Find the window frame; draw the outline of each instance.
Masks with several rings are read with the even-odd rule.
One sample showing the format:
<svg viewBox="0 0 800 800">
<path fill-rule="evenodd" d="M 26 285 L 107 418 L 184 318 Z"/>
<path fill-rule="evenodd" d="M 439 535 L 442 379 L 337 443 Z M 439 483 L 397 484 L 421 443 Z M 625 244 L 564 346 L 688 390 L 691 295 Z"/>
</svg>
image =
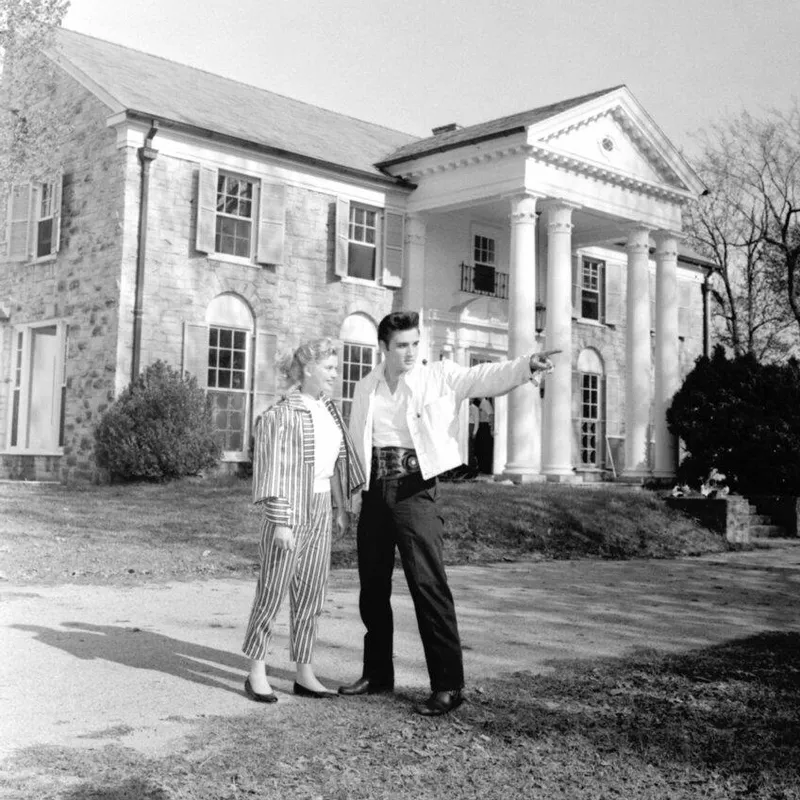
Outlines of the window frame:
<svg viewBox="0 0 800 800">
<path fill-rule="evenodd" d="M 371 372 L 377 364 L 378 356 L 378 348 L 374 345 L 362 342 L 344 340 L 342 344 L 341 367 L 341 392 L 340 403 L 343 420 L 348 424 L 355 387 L 359 380 Z M 371 366 L 365 371 L 361 370 L 365 365 L 365 361 L 356 362 L 348 360 L 348 348 L 359 348 L 363 351 L 370 351 L 372 359 Z M 357 367 L 359 374 L 354 379 L 347 368 Z"/>
<path fill-rule="evenodd" d="M 252 422 L 251 413 L 253 398 L 252 372 L 253 366 L 253 330 L 210 321 L 207 325 L 208 332 L 205 358 L 207 369 L 205 390 L 207 397 L 213 400 L 213 395 L 236 394 L 244 397 L 244 405 L 241 411 L 243 421 L 242 428 L 242 445 L 240 449 L 226 449 L 221 447 L 223 461 L 242 461 L 248 458 Z M 233 355 L 237 352 L 244 352 L 245 364 L 243 370 L 236 370 L 231 366 L 231 378 L 235 370 L 242 373 L 242 388 L 211 385 L 211 373 L 213 369 L 218 374 L 220 370 L 218 357 L 221 350 L 219 342 L 221 332 L 231 332 L 231 346 L 225 349 Z M 218 430 L 216 426 L 216 415 L 219 409 L 212 407 L 212 424 L 214 435 L 220 432 L 226 432 L 231 429 Z M 234 347 L 236 333 L 242 334 L 244 338 L 244 349 Z M 212 338 L 216 333 L 217 343 L 214 347 L 217 356 L 216 363 L 212 368 Z M 222 444 L 227 444 L 227 438 Z M 229 408 L 227 414 L 232 413 Z"/>
<path fill-rule="evenodd" d="M 605 278 L 606 264 L 604 260 L 586 256 L 582 256 L 579 263 L 579 301 L 580 319 L 598 323 L 603 323 L 605 316 Z M 595 296 L 597 308 L 597 315 L 592 317 L 584 313 L 587 294 Z M 586 267 L 593 267 L 597 269 L 594 278 L 597 287 L 587 286 Z"/>
<path fill-rule="evenodd" d="M 604 440 L 603 389 L 603 375 L 595 372 L 580 372 L 578 381 L 580 413 L 578 421 L 579 427 L 578 457 L 579 469 L 586 470 L 601 469 L 605 456 L 603 444 Z M 584 413 L 587 406 L 595 408 L 595 416 L 589 416 Z M 594 443 L 591 447 L 584 444 L 587 437 L 593 437 Z M 587 399 L 586 392 L 594 393 L 594 399 Z M 594 386 L 586 387 L 587 379 L 594 382 Z M 593 430 L 587 430 L 586 425 L 594 425 Z M 585 459 L 588 453 L 590 460 Z M 594 460 L 590 459 L 592 453 Z"/>
<path fill-rule="evenodd" d="M 221 257 L 247 263 L 253 263 L 256 250 L 256 239 L 259 221 L 258 212 L 260 201 L 260 187 L 259 180 L 232 170 L 220 169 L 217 173 L 217 182 L 215 198 L 215 207 L 214 254 Z M 249 227 L 247 255 L 242 255 L 220 249 L 220 224 L 221 220 L 232 220 L 236 222 L 248 221 Z M 238 203 L 249 202 L 250 206 L 250 216 L 234 215 L 220 209 L 220 195 L 224 199 L 228 197 L 236 197 Z M 227 187 L 229 179 L 247 183 L 251 188 L 251 195 L 249 199 L 244 199 L 239 195 L 231 195 L 220 192 L 220 182 L 224 182 L 223 188 Z"/>
<path fill-rule="evenodd" d="M 382 210 L 370 205 L 351 201 L 349 205 L 348 232 L 348 250 L 347 279 L 361 281 L 372 284 L 377 283 L 382 265 L 380 255 L 382 244 Z M 367 249 L 372 250 L 372 277 L 366 277 L 353 273 L 354 255 L 354 248 Z M 373 242 L 353 237 L 355 229 L 362 229 L 365 236 L 368 230 L 373 232 Z M 365 216 L 372 215 L 373 224 L 371 226 L 353 219 L 359 213 Z"/>
</svg>

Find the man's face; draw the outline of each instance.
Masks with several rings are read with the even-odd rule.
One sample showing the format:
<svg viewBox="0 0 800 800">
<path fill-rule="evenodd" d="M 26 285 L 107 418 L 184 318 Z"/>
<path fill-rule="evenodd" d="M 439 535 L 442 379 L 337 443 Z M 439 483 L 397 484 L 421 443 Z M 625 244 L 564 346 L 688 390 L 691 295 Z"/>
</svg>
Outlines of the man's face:
<svg viewBox="0 0 800 800">
<path fill-rule="evenodd" d="M 415 364 L 417 360 L 420 336 L 418 328 L 404 331 L 396 331 L 390 336 L 388 347 L 381 341 L 380 346 L 385 359 L 386 369 L 390 375 L 399 375 L 411 369 Z"/>
</svg>

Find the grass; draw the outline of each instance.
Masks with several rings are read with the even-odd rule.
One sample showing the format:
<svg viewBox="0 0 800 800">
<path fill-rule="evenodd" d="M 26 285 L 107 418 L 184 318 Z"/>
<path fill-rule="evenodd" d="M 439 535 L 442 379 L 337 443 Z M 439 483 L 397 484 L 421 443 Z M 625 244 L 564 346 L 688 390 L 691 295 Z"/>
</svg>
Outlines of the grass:
<svg viewBox="0 0 800 800">
<path fill-rule="evenodd" d="M 800 797 L 800 633 L 769 633 L 668 657 L 650 651 L 622 659 L 554 663 L 550 675 L 515 673 L 478 686 L 458 713 L 436 721 L 410 716 L 407 697 L 378 697 L 322 703 L 312 701 L 255 709 L 244 717 L 207 719 L 179 752 L 153 759 L 116 745 L 89 751 L 53 747 L 24 750 L 0 768 L 7 800 L 232 800 L 236 798 L 324 798 L 328 800 L 422 800 L 523 797 L 532 800 L 598 800 L 602 798 L 748 800 L 795 800 Z"/>
<path fill-rule="evenodd" d="M 137 484 L 121 486 L 71 486 L 13 483 L 0 484 L 0 558 L 3 578 L 19 582 L 107 582 L 179 579 L 251 573 L 257 560 L 259 511 L 251 505 L 249 482 L 235 479 L 217 481 L 191 479 L 168 484 Z M 445 558 L 448 564 L 483 563 L 519 559 L 594 557 L 606 558 L 669 557 L 725 550 L 724 540 L 668 508 L 650 492 L 613 489 L 592 489 L 540 484 L 517 486 L 479 483 L 441 484 L 441 508 L 446 522 Z M 333 566 L 355 566 L 355 538 L 353 530 L 333 543 Z"/>
</svg>

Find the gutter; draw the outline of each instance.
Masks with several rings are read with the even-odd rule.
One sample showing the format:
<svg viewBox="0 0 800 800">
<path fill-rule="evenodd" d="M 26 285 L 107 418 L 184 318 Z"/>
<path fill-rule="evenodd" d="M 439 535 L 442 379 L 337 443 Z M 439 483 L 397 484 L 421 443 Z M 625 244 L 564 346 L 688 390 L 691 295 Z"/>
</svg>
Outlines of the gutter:
<svg viewBox="0 0 800 800">
<path fill-rule="evenodd" d="M 141 166 L 140 203 L 137 242 L 137 255 L 133 317 L 133 332 L 131 374 L 131 384 L 135 381 L 139 375 L 140 363 L 143 309 L 143 300 L 147 235 L 147 221 L 149 201 L 150 167 L 159 152 L 152 147 L 152 142 L 158 131 L 159 125 L 158 120 L 151 120 L 151 126 L 143 146 L 138 149 L 138 156 Z"/>
</svg>

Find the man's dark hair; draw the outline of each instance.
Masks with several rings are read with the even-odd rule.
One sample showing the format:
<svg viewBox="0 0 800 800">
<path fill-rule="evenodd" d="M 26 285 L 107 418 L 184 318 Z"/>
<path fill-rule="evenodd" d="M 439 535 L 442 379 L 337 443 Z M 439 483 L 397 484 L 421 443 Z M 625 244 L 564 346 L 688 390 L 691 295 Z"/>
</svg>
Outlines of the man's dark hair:
<svg viewBox="0 0 800 800">
<path fill-rule="evenodd" d="M 378 329 L 378 338 L 388 349 L 393 333 L 398 331 L 419 330 L 419 316 L 417 312 L 393 312 L 384 317 L 379 324 Z"/>
</svg>

